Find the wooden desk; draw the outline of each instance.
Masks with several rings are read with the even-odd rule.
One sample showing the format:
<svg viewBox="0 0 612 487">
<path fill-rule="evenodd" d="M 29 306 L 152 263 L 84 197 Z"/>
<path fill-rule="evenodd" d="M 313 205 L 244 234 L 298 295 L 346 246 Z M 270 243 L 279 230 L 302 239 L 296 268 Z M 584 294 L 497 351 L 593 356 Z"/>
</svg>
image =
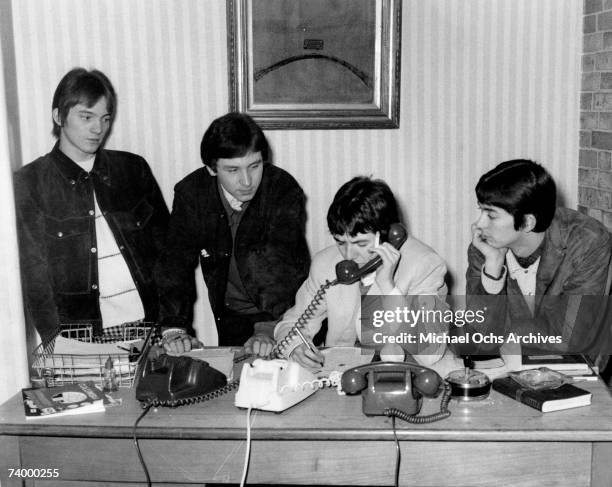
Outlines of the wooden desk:
<svg viewBox="0 0 612 487">
<path fill-rule="evenodd" d="M 543 414 L 495 392 L 484 402 L 463 405 L 451 401 L 452 418 L 428 425 L 412 425 L 397 420 L 402 450 L 400 485 L 443 486 L 612 486 L 612 397 L 600 383 L 581 383 L 593 392 L 593 406 Z M 366 417 L 361 414 L 361 397 L 339 397 L 334 390 L 325 389 L 282 414 L 258 411 L 253 413 L 252 446 L 248 483 L 342 484 L 353 485 L 393 485 L 395 449 L 390 419 L 382 417 Z M 118 486 L 133 482 L 143 486 L 145 478 L 131 438 L 133 425 L 141 410 L 129 390 L 123 390 L 124 406 L 101 413 L 25 422 L 19 394 L 0 407 L 0 479 L 3 486 L 22 485 L 15 479 L 8 479 L 8 467 L 59 468 L 59 477 L 54 481 L 29 481 L 26 485 L 99 487 L 102 480 Z M 183 483 L 201 485 L 205 482 L 239 482 L 244 461 L 246 412 L 233 407 L 233 393 L 212 401 L 179 408 L 151 410 L 139 426 L 138 433 L 143 454 L 154 482 Z M 428 414 L 438 408 L 438 400 L 427 400 L 423 411 Z"/>
</svg>

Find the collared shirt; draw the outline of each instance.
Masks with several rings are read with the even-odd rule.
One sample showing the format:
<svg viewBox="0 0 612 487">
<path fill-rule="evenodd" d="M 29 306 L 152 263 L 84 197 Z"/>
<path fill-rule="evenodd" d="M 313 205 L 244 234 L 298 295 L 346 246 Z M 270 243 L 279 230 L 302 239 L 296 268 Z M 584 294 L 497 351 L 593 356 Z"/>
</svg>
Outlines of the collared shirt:
<svg viewBox="0 0 612 487">
<path fill-rule="evenodd" d="M 230 227 L 232 239 L 232 250 L 230 258 L 225 296 L 225 306 L 235 312 L 243 314 L 250 314 L 259 313 L 260 311 L 250 297 L 241 279 L 235 256 L 235 249 L 236 233 L 242 217 L 248 206 L 249 202 L 241 202 L 230 194 L 221 184 L 219 184 L 222 202 L 227 215 Z"/>
</svg>

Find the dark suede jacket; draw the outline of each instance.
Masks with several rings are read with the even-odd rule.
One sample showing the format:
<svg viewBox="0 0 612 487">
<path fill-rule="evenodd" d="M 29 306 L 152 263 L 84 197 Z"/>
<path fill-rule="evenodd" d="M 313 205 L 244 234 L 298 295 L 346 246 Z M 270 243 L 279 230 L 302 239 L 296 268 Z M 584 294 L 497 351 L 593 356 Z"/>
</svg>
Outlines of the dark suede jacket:
<svg viewBox="0 0 612 487">
<path fill-rule="evenodd" d="M 464 327 L 464 331 L 505 336 L 509 331 L 524 335 L 539 333 L 543 336 L 562 336 L 562 343 L 527 344 L 527 347 L 547 351 L 555 350 L 563 352 L 597 354 L 610 335 L 610 315 L 609 296 L 606 297 L 612 252 L 612 237 L 604 225 L 592 218 L 570 209 L 558 207 L 550 227 L 545 231 L 544 247 L 537 272 L 533 316 L 516 281 L 507 275 L 504 287 L 499 295 L 488 295 L 481 282 L 482 267 L 485 261 L 484 256 L 471 243 L 468 250 L 467 291 L 467 301 L 472 310 L 486 310 L 484 323 Z M 481 346 L 478 351 L 496 348 Z"/>
<path fill-rule="evenodd" d="M 141 157 L 131 153 L 107 150 L 99 150 L 92 171 L 88 173 L 61 152 L 57 143 L 52 151 L 20 169 L 14 175 L 17 221 L 24 300 L 27 322 L 34 325 L 43 340 L 49 339 L 59 323 L 78 322 L 92 322 L 97 332 L 102 328 L 99 304 L 94 205 L 94 188 L 99 206 L 105 216 L 132 275 L 144 306 L 147 320 L 155 320 L 159 309 L 158 296 L 153 277 L 154 264 L 163 245 L 169 214 L 161 193 L 146 161 Z"/>
<path fill-rule="evenodd" d="M 190 330 L 195 292 L 194 270 L 199 257 L 213 312 L 218 323 L 224 302 L 232 245 L 232 238 L 227 216 L 219 192 L 217 178 L 210 175 L 206 168 L 199 168 L 176 185 L 173 207 L 169 228 L 167 245 L 156 271 L 156 276 L 160 292 L 160 322 L 165 326 L 180 326 Z M 245 210 L 236 233 L 235 256 L 241 279 L 247 292 L 259 310 L 277 318 L 293 304 L 297 290 L 308 274 L 310 257 L 305 237 L 305 195 L 293 177 L 280 168 L 266 164 L 263 171 L 262 181 L 254 197 Z"/>
</svg>

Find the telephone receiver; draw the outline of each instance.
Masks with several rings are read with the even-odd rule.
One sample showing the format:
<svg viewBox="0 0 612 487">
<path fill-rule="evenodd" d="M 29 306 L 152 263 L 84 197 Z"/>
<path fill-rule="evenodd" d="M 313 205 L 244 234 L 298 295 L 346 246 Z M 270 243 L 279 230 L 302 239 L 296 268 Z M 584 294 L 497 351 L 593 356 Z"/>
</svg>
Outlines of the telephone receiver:
<svg viewBox="0 0 612 487">
<path fill-rule="evenodd" d="M 382 264 L 382 258 L 378 255 L 360 268 L 354 261 L 346 260 L 339 262 L 336 266 L 336 273 L 337 281 L 342 284 L 352 284 L 360 280 L 363 276 L 371 273 Z M 408 235 L 405 227 L 399 223 L 394 223 L 389 227 L 388 240 L 391 245 L 398 250 L 406 240 Z"/>
<path fill-rule="evenodd" d="M 137 372 L 136 399 L 144 403 L 151 403 L 155 406 L 167 406 L 174 407 L 206 400 L 209 393 L 221 389 L 227 385 L 227 378 L 223 373 L 211 367 L 207 362 L 185 356 L 170 356 L 166 354 L 162 354 L 157 357 L 147 358 L 145 365 Z"/>
<path fill-rule="evenodd" d="M 368 416 L 384 415 L 389 416 L 396 416 L 413 423 L 426 423 L 436 421 L 448 417 L 450 413 L 447 408 L 450 397 L 450 390 L 435 370 L 415 364 L 396 362 L 378 362 L 352 368 L 344 372 L 341 379 L 341 387 L 346 394 L 351 395 L 362 393 L 362 409 L 364 414 Z M 422 403 L 422 397 L 437 397 L 441 391 L 446 392 L 441 400 L 440 412 L 427 416 L 417 416 L 420 411 Z"/>
</svg>

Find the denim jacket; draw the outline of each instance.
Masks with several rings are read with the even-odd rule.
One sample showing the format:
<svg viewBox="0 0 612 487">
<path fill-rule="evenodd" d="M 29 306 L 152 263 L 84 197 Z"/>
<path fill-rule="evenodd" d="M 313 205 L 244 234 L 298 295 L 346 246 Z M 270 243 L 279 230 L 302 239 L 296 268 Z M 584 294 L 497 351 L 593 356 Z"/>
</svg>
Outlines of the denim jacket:
<svg viewBox="0 0 612 487">
<path fill-rule="evenodd" d="M 97 255 L 95 227 L 94 194 L 130 270 L 145 309 L 145 320 L 156 320 L 158 311 L 158 299 L 153 277 L 153 267 L 164 241 L 169 215 L 163 197 L 146 161 L 141 157 L 131 153 L 107 150 L 100 150 L 96 156 L 92 171 L 88 173 L 61 152 L 57 143 L 52 151 L 20 169 L 14 175 L 17 221 L 24 302 L 27 322 L 35 327 L 43 340 L 50 338 L 60 323 L 77 322 L 89 322 L 94 324 L 94 331 L 99 331 L 102 325 L 99 304 Z"/>
</svg>

